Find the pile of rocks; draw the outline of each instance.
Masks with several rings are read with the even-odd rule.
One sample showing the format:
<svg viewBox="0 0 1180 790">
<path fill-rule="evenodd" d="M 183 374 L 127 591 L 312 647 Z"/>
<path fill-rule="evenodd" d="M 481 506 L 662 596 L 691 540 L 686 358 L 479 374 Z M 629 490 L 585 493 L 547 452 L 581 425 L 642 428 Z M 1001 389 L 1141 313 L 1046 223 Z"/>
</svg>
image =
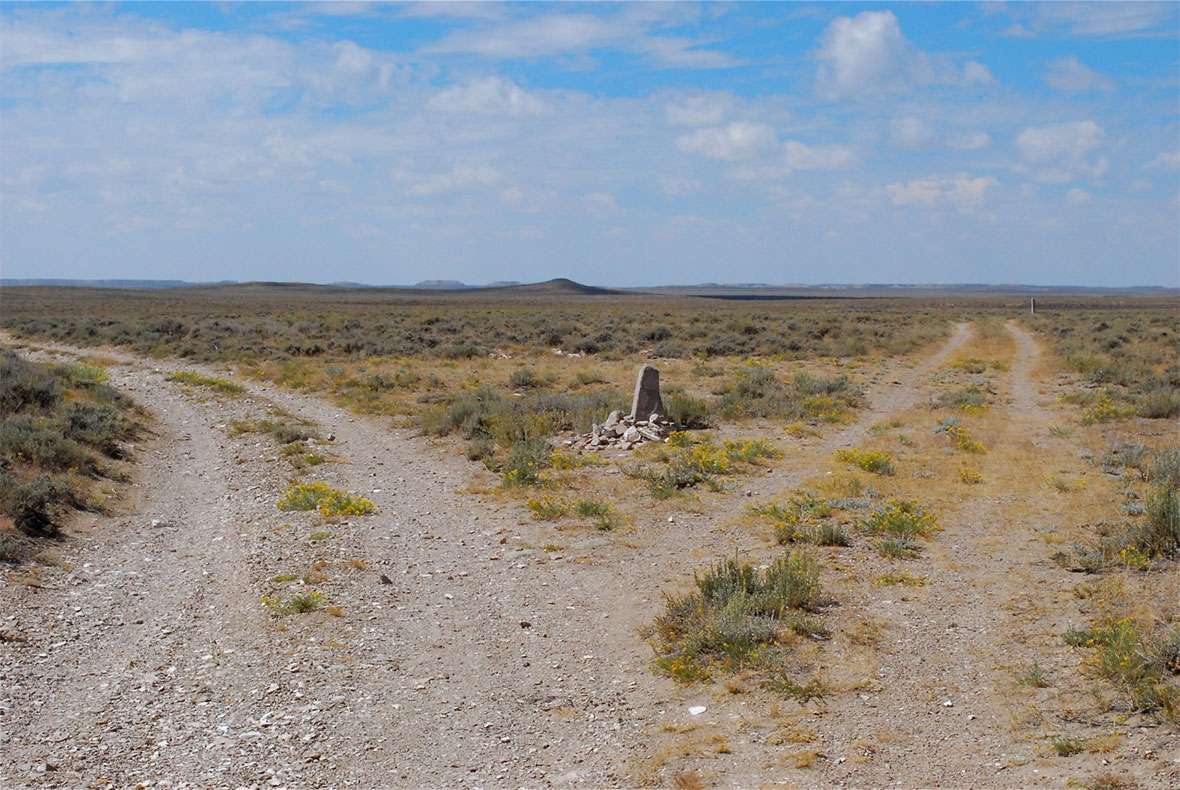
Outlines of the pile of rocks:
<svg viewBox="0 0 1180 790">
<path fill-rule="evenodd" d="M 590 433 L 579 435 L 565 442 L 565 446 L 581 450 L 604 450 L 610 448 L 628 450 L 647 442 L 662 442 L 674 427 L 658 413 L 653 413 L 646 419 L 637 419 L 630 415 L 623 415 L 618 411 L 613 411 L 602 425 L 595 425 Z"/>
</svg>

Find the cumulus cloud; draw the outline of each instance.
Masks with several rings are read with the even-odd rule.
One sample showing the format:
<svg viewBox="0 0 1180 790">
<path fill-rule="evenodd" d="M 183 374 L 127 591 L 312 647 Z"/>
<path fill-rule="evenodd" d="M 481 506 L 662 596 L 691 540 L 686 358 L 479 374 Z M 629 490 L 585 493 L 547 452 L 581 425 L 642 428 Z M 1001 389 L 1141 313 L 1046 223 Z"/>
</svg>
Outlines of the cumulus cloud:
<svg viewBox="0 0 1180 790">
<path fill-rule="evenodd" d="M 537 116 L 546 110 L 543 102 L 511 81 L 500 77 L 493 76 L 473 80 L 447 89 L 435 95 L 429 102 L 430 108 L 440 111 L 490 115 L 502 115 L 514 117 Z"/>
<path fill-rule="evenodd" d="M 1114 81 L 1107 76 L 1088 67 L 1074 57 L 1064 57 L 1050 63 L 1045 74 L 1045 82 L 1056 90 L 1070 92 L 1110 91 L 1115 89 Z"/>
<path fill-rule="evenodd" d="M 1076 161 L 1102 145 L 1104 140 L 1104 130 L 1092 120 L 1054 124 L 1025 128 L 1017 138 L 1017 145 L 1026 159 L 1033 162 L 1058 161 Z"/>
<path fill-rule="evenodd" d="M 918 205 L 932 207 L 947 205 L 962 209 L 980 205 L 989 190 L 998 184 L 995 178 L 984 176 L 971 176 L 963 172 L 952 176 L 936 176 L 889 184 L 885 189 L 893 203 L 899 206 Z"/>
<path fill-rule="evenodd" d="M 1065 182 L 1084 175 L 1097 177 L 1104 174 L 1108 167 L 1106 157 L 1090 158 L 1091 154 L 1103 146 L 1105 137 L 1103 128 L 1091 120 L 1027 127 L 1016 137 L 1016 144 L 1026 162 L 1043 167 L 1038 174 L 1039 180 L 1050 182 Z"/>
<path fill-rule="evenodd" d="M 877 12 L 865 11 L 854 17 L 839 17 L 831 23 L 821 38 L 817 57 L 819 64 L 818 82 L 822 93 L 832 97 L 846 96 L 868 91 L 899 90 L 910 80 L 913 71 L 925 69 L 920 57 L 904 38 L 896 17 L 889 11 Z"/>
<path fill-rule="evenodd" d="M 821 37 L 816 55 L 818 63 L 817 86 L 820 93 L 830 99 L 903 91 L 916 85 L 933 84 L 972 86 L 991 83 L 994 77 L 985 65 L 976 61 L 969 61 L 960 68 L 943 58 L 933 58 L 911 45 L 902 32 L 896 16 L 891 11 L 865 11 L 854 17 L 839 17 L 832 21 Z"/>
<path fill-rule="evenodd" d="M 697 153 L 711 158 L 734 161 L 750 159 L 763 155 L 776 145 L 776 136 L 774 130 L 766 124 L 750 122 L 734 122 L 721 127 L 700 129 L 677 138 L 677 144 L 684 152 Z"/>
</svg>

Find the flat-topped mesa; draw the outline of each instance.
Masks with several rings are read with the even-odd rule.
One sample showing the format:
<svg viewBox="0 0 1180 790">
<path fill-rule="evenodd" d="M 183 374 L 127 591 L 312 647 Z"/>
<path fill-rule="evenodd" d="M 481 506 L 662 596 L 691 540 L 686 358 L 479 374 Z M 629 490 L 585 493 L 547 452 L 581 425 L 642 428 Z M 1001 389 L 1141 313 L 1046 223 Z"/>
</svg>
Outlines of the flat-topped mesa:
<svg viewBox="0 0 1180 790">
<path fill-rule="evenodd" d="M 643 365 L 639 370 L 634 390 L 630 415 L 633 420 L 647 420 L 651 414 L 664 414 L 662 400 L 660 394 L 659 373 L 658 369 L 650 365 Z"/>
</svg>

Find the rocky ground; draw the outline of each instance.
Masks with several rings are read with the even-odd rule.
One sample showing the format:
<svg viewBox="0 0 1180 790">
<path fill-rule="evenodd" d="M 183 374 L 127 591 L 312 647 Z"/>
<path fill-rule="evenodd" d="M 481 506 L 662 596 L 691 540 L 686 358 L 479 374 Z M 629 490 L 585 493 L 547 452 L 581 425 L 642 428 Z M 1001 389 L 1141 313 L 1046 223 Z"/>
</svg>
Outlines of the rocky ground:
<svg viewBox="0 0 1180 790">
<path fill-rule="evenodd" d="M 4 786 L 122 786 L 168 782 L 207 786 L 631 786 L 641 782 L 824 785 L 1059 786 L 1068 776 L 1097 772 L 1108 757 L 1084 755 L 1068 771 L 1027 756 L 1028 739 L 1007 724 L 997 665 L 1008 649 L 1037 650 L 1007 637 L 1007 606 L 1025 584 L 1059 588 L 1068 581 L 1026 523 L 1004 519 L 1005 502 L 965 500 L 928 572 L 938 575 L 931 594 L 902 601 L 888 591 L 846 605 L 879 614 L 890 646 L 879 654 L 879 687 L 768 715 L 774 703 L 711 686 L 683 688 L 650 673 L 651 650 L 637 633 L 659 611 L 663 595 L 715 557 L 765 549 L 750 534 L 732 529 L 732 510 L 652 519 L 622 539 L 589 531 L 563 535 L 558 549 L 547 530 L 513 504 L 469 492 L 475 467 L 449 450 L 314 398 L 248 383 L 245 396 L 217 396 L 166 380 L 167 367 L 120 355 L 110 377 L 154 414 L 156 436 L 137 450 L 141 473 L 127 506 L 117 515 L 80 517 L 49 564 L 10 572 L 0 610 L 0 780 Z M 883 362 L 866 408 L 852 424 L 801 447 L 755 483 L 761 494 L 792 489 L 837 448 L 858 443 L 873 425 L 928 398 L 930 374 L 972 335 L 965 324 L 941 347 L 914 364 Z M 337 460 L 297 475 L 265 434 L 230 435 L 231 420 L 266 418 L 277 406 L 335 438 L 323 447 Z M 280 512 L 274 504 L 295 477 L 325 481 L 373 499 L 378 513 L 323 525 L 315 514 Z M 1015 327 L 1019 351 L 1007 385 L 1014 437 L 1045 434 L 1049 421 L 1033 378 L 1037 346 Z M 1142 786 L 1174 786 L 1180 779 L 1180 747 L 1171 731 L 1148 728 L 1129 736 L 1144 761 L 1120 766 Z M 317 611 L 277 618 L 259 599 L 291 588 L 271 581 L 278 574 L 305 575 L 327 600 Z M 784 759 L 798 750 L 773 737 L 788 719 L 815 732 L 813 764 Z M 1062 648 L 1044 643 L 1050 661 L 1066 662 Z M 1037 620 L 1047 639 L 1056 622 Z M 858 740 L 872 733 L 871 755 Z"/>
</svg>

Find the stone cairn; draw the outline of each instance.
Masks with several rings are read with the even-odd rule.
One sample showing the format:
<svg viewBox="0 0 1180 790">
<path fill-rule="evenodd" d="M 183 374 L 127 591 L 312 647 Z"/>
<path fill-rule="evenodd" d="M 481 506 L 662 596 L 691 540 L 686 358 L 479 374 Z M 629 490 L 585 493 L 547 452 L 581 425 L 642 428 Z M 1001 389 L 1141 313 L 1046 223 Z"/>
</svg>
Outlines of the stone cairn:
<svg viewBox="0 0 1180 790">
<path fill-rule="evenodd" d="M 650 365 L 643 365 L 638 373 L 632 401 L 631 412 L 627 415 L 621 415 L 619 411 L 613 411 L 601 425 L 595 424 L 589 433 L 579 435 L 565 442 L 566 447 L 595 451 L 611 448 L 629 450 L 646 442 L 663 442 L 674 427 L 662 414 L 663 408 L 660 391 L 658 370 Z"/>
</svg>

